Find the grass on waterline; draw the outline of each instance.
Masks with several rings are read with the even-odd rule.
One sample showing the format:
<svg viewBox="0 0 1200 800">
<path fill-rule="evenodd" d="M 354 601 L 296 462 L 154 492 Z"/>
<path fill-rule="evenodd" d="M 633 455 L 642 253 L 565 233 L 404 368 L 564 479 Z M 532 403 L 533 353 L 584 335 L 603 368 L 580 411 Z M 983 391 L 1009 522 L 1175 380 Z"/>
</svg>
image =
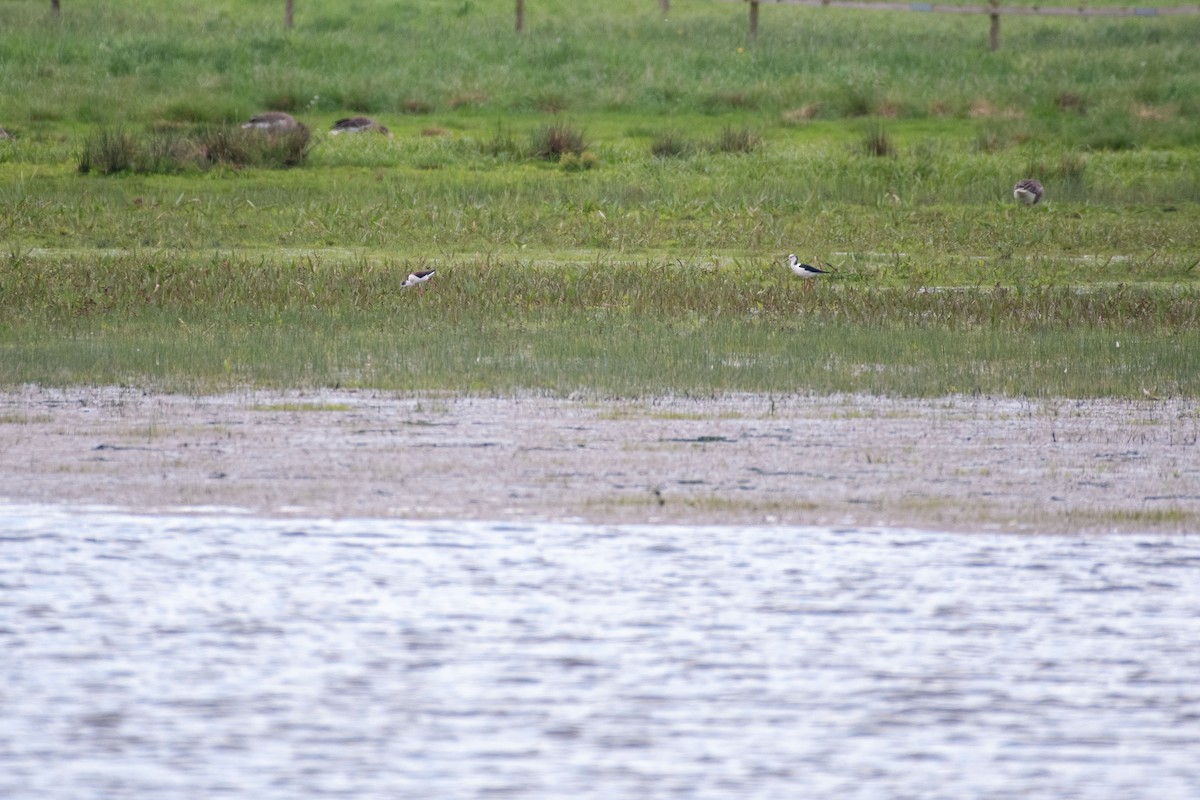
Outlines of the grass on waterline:
<svg viewBox="0 0 1200 800">
<path fill-rule="evenodd" d="M 452 324 L 413 324 L 402 315 L 369 314 L 351 324 L 314 312 L 285 314 L 267 322 L 183 320 L 164 315 L 134 322 L 79 325 L 69 336 L 43 327 L 4 331 L 0 339 L 0 371 L 9 385 L 130 384 L 167 390 L 208 393 L 250 387 L 364 387 L 401 391 L 446 390 L 484 394 L 537 391 L 559 394 L 584 393 L 603 396 L 707 395 L 731 392 L 817 393 L 860 392 L 907 396 L 938 396 L 961 393 L 998 395 L 1086 397 L 1199 396 L 1200 384 L 1193 355 L 1198 337 L 1158 333 L 1114 335 L 1104 330 L 1061 330 L 1002 334 L 988 330 L 909 329 L 902 332 L 851 325 L 793 325 L 727 319 L 661 321 L 576 313 L 522 320 L 459 318 Z"/>
<path fill-rule="evenodd" d="M 877 286 L 834 277 L 808 292 L 776 265 L 708 269 L 661 263 L 542 264 L 498 261 L 438 265 L 439 275 L 425 292 L 399 291 L 397 278 L 419 263 L 381 267 L 365 261 L 333 262 L 211 259 L 162 263 L 131 256 L 46 270 L 33 259 L 10 262 L 3 288 L 5 328 L 0 329 L 0 373 L 11 383 L 138 383 L 192 391 L 251 386 L 358 386 L 413 390 L 593 392 L 608 395 L 701 394 L 736 391 L 869 392 L 923 396 L 957 393 L 1087 396 L 1198 395 L 1200 378 L 1193 355 L 1200 340 L 1200 295 L 1189 287 L 960 287 L 933 292 L 907 285 Z"/>
</svg>

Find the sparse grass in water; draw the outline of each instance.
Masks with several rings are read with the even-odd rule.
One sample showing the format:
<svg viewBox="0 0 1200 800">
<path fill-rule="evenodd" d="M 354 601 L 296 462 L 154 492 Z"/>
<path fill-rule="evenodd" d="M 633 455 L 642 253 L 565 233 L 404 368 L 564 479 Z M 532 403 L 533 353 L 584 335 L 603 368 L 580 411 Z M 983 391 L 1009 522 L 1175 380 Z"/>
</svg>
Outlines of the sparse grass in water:
<svg viewBox="0 0 1200 800">
<path fill-rule="evenodd" d="M 319 412 L 343 412 L 353 410 L 350 405 L 343 403 L 274 403 L 263 405 L 255 405 L 250 408 L 256 411 L 279 412 L 300 412 L 304 413 Z"/>
<path fill-rule="evenodd" d="M 118 382 L 139 374 L 152 383 L 175 387 L 348 385 L 427 390 L 504 391 L 530 388 L 565 394 L 583 389 L 618 395 L 739 391 L 860 391 L 924 396 L 957 393 L 1087 396 L 1196 395 L 1200 387 L 1192 356 L 1200 328 L 1196 291 L 1114 288 L 1082 292 L 1052 287 L 1021 290 L 969 289 L 942 293 L 830 284 L 809 293 L 771 271 L 692 268 L 660 263 L 572 265 L 501 263 L 439 265 L 438 281 L 422 294 L 400 292 L 395 285 L 413 264 L 380 269 L 367 263 L 262 262 L 250 264 L 219 260 L 148 267 L 136 259 L 113 259 L 84 282 L 54 281 L 62 293 L 51 303 L 29 304 L 23 315 L 6 314 L 0 365 L 15 383 Z M 29 297 L 43 277 L 38 269 L 15 269 L 21 280 L 5 285 L 5 297 Z"/>
</svg>

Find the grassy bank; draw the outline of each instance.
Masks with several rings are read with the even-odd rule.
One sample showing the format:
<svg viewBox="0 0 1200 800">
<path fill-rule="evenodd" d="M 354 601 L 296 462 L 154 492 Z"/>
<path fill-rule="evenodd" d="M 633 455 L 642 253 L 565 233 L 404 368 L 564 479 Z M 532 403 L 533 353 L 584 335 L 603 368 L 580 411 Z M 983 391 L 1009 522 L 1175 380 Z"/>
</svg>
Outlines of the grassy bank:
<svg viewBox="0 0 1200 800">
<path fill-rule="evenodd" d="M 861 391 L 918 395 L 960 392 L 1079 396 L 1200 395 L 1196 353 L 1200 338 L 1200 62 L 1196 20 L 1011 20 L 1000 53 L 985 51 L 986 25 L 947 17 L 773 8 L 757 42 L 746 42 L 743 6 L 682 2 L 665 22 L 651 0 L 622 0 L 597 8 L 554 0 L 531 4 L 527 33 L 511 34 L 510 3 L 303 3 L 295 32 L 281 31 L 281 3 L 212 3 L 181 18 L 167 3 L 122 1 L 87 7 L 67 3 L 59 21 L 26 3 L 0 2 L 0 123 L 16 134 L 0 155 L 0 383 L 124 382 L 207 392 L 247 384 L 290 386 L 358 385 L 403 389 L 578 392 Z M 226 127 L 265 107 L 291 111 L 314 130 L 303 158 L 254 169 L 196 154 Z M 358 111 L 376 115 L 394 134 L 331 137 L 332 120 Z M 790 251 L 835 273 L 807 291 L 781 265 Z M 1032 209 L 1014 205 L 1010 186 L 1028 175 L 1046 183 L 1047 201 Z M 551 125 L 578 135 L 580 155 L 546 157 L 541 143 Z M 116 146 L 135 153 L 127 170 L 104 176 L 89 159 Z M 416 267 L 439 270 L 426 291 L 401 291 L 398 282 Z M 187 158 L 158 157 L 182 146 Z"/>
<path fill-rule="evenodd" d="M 1186 124 L 1200 112 L 1200 58 L 1195 47 L 1200 18 L 1116 20 L 1005 19 L 1002 50 L 986 51 L 987 20 L 946 15 L 873 13 L 773 7 L 765 11 L 758 40 L 747 42 L 745 6 L 705 0 L 677 3 L 665 20 L 653 0 L 615 0 L 591 5 L 562 0 L 528 2 L 526 32 L 513 34 L 512 2 L 477 0 L 433 4 L 414 0 L 297 3 L 297 26 L 287 33 L 278 0 L 216 0 L 181 13 L 167 0 L 64 3 L 61 18 L 49 18 L 47 3 L 0 2 L 2 41 L 0 114 L 9 124 L 49 130 L 61 124 L 232 121 L 267 107 L 304 114 L 349 110 L 388 115 L 413 115 L 462 110 L 501 112 L 793 113 L 798 118 L 967 116 L 973 113 L 1020 114 L 1071 126 L 1071 117 L 1086 113 L 1093 122 L 1136 114 L 1173 118 L 1170 137 L 1196 142 L 1195 127 Z"/>
</svg>

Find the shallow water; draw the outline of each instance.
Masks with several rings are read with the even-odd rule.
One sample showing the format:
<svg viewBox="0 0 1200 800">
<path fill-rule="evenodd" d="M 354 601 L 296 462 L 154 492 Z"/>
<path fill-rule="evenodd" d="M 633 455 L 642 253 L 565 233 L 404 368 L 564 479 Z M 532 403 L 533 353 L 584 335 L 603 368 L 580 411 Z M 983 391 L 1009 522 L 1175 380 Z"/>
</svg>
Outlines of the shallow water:
<svg viewBox="0 0 1200 800">
<path fill-rule="evenodd" d="M 0 796 L 7 798 L 718 798 L 1198 798 L 1200 789 L 1200 539 L 1004 537 L 864 529 L 631 527 L 267 519 L 231 515 L 141 516 L 0 506 Z"/>
</svg>

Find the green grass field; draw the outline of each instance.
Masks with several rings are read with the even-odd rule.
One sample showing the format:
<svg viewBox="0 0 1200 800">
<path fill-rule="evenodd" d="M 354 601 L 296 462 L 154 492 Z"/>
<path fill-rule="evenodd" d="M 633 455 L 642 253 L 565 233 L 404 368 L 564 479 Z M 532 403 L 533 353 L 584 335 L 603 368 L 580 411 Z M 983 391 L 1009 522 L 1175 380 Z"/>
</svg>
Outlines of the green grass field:
<svg viewBox="0 0 1200 800">
<path fill-rule="evenodd" d="M 665 20 L 652 0 L 612 0 L 597 8 L 560 0 L 528 0 L 526 32 L 513 33 L 511 2 L 297 2 L 297 28 L 283 31 L 281 2 L 215 2 L 182 14 L 165 0 L 64 4 L 58 20 L 40 3 L 0 1 L 0 124 L 14 135 L 0 150 L 0 383 L 132 383 L 193 392 L 242 386 L 369 386 L 408 390 L 596 392 L 621 395 L 742 391 L 860 391 L 931 396 L 960 392 L 1077 396 L 1200 396 L 1200 92 L 1199 17 L 1067 20 L 1006 17 L 1001 50 L 988 52 L 985 18 L 764 6 L 759 38 L 748 42 L 743 4 L 678 0 Z M 81 154 L 115 132 L 144 148 L 206 136 L 266 109 L 287 110 L 314 130 L 306 160 L 288 169 L 152 159 L 129 172 L 80 174 Z M 394 135 L 328 136 L 332 120 L 360 112 L 377 117 Z M 548 125 L 581 135 L 585 156 L 537 157 Z M 809 290 L 782 267 L 788 251 L 835 272 Z M 1011 184 L 1031 175 L 1046 184 L 1047 201 L 1030 209 L 1012 202 Z M 439 273 L 423 292 L 397 288 L 409 269 L 433 267 Z"/>
</svg>

